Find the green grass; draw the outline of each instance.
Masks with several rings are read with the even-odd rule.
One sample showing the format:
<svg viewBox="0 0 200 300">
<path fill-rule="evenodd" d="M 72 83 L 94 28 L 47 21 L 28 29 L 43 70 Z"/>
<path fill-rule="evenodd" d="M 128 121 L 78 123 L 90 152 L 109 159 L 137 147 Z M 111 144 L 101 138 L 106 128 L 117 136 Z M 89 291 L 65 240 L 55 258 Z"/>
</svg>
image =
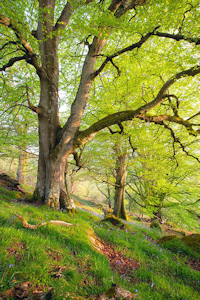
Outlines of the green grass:
<svg viewBox="0 0 200 300">
<path fill-rule="evenodd" d="M 5 291 L 19 283 L 30 281 L 34 290 L 41 286 L 44 291 L 51 287 L 53 292 L 53 299 L 87 299 L 87 296 L 98 294 L 108 289 L 112 282 L 139 295 L 138 299 L 161 299 L 200 299 L 200 272 L 192 269 L 185 262 L 189 259 L 200 259 L 200 254 L 194 251 L 177 239 L 160 246 L 156 241 L 162 236 L 156 229 L 149 229 L 140 224 L 130 225 L 128 230 L 121 230 L 109 224 L 99 222 L 96 216 L 84 211 L 79 211 L 73 216 L 63 212 L 27 204 L 16 201 L 18 194 L 0 187 L 0 292 Z M 116 250 L 121 251 L 128 257 L 135 259 L 139 262 L 140 268 L 121 275 L 116 271 L 111 270 L 108 259 L 102 254 L 93 249 L 87 233 L 92 229 L 103 240 L 108 242 L 114 246 Z M 20 213 L 30 224 L 36 224 L 50 220 L 61 220 L 74 224 L 67 228 L 51 225 L 33 230 L 24 228 L 20 220 L 15 217 L 14 213 Z"/>
</svg>

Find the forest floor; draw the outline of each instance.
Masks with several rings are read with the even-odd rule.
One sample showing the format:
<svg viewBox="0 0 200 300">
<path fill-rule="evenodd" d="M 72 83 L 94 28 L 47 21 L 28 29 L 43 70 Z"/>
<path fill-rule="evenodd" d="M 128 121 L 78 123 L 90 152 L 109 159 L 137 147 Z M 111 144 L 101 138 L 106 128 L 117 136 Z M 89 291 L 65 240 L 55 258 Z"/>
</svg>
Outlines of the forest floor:
<svg viewBox="0 0 200 300">
<path fill-rule="evenodd" d="M 107 222 L 101 222 L 103 215 L 98 207 L 80 200 L 77 214 L 72 216 L 63 211 L 58 212 L 31 204 L 26 194 L 15 181 L 1 174 L 0 179 L 1 192 L 0 205 L 0 299 L 75 299 L 79 300 L 86 299 L 151 299 L 200 299 L 200 249 L 192 247 L 185 244 L 181 229 L 174 231 L 165 224 L 162 233 L 156 229 L 149 229 L 149 222 L 132 220 L 122 229 Z M 23 216 L 29 223 L 36 224 L 54 219 L 72 223 L 73 225 L 66 228 L 50 225 L 33 230 L 25 229 L 20 220 L 13 215 L 16 213 Z M 198 234 L 193 231 L 187 231 L 185 235 L 193 237 L 193 246 L 195 245 Z"/>
</svg>

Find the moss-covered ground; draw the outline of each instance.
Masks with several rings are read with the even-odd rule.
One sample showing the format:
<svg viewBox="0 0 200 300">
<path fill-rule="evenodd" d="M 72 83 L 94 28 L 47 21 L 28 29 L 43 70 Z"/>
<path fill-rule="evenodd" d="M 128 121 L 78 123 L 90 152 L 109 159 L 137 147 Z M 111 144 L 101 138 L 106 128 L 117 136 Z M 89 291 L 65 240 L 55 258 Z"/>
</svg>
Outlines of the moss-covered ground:
<svg viewBox="0 0 200 300">
<path fill-rule="evenodd" d="M 28 282 L 29 286 L 28 293 L 35 293 L 51 291 L 51 297 L 56 300 L 63 299 L 88 299 L 93 295 L 97 296 L 110 288 L 113 283 L 138 295 L 137 298 L 142 300 L 151 299 L 177 299 L 200 299 L 200 254 L 196 237 L 192 238 L 196 242 L 189 241 L 176 237 L 171 239 L 161 240 L 162 234 L 159 230 L 147 227 L 137 222 L 121 229 L 108 222 L 101 222 L 98 217 L 89 212 L 78 210 L 76 214 L 70 215 L 63 211 L 57 211 L 21 201 L 18 192 L 7 191 L 4 187 L 0 187 L 0 299 L 15 299 L 13 295 L 4 293 L 18 285 Z M 22 215 L 30 224 L 38 224 L 44 221 L 55 220 L 60 220 L 74 224 L 68 227 L 58 226 L 52 224 L 33 230 L 24 228 L 21 221 L 14 214 Z M 99 241 L 104 244 L 104 252 L 94 248 L 89 236 L 89 232 L 94 232 Z"/>
</svg>

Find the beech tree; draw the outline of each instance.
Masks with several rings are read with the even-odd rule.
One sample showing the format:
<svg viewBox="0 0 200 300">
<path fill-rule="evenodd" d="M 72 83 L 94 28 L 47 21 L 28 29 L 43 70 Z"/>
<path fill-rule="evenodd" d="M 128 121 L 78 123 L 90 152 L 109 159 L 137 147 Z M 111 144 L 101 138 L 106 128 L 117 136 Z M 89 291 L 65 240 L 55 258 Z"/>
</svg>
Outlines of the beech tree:
<svg viewBox="0 0 200 300">
<path fill-rule="evenodd" d="M 200 70 L 198 49 L 200 42 L 198 20 L 200 16 L 199 1 L 166 1 L 128 0 L 81 0 L 57 1 L 53 0 L 25 1 L 10 1 L 4 0 L 2 4 L 0 19 L 2 39 L 1 44 L 1 71 L 5 74 L 17 64 L 31 65 L 38 77 L 40 85 L 40 98 L 38 104 L 33 104 L 27 93 L 27 101 L 29 108 L 38 115 L 39 141 L 39 153 L 37 182 L 34 194 L 41 202 L 51 207 L 71 209 L 76 208 L 66 189 L 64 177 L 66 163 L 70 155 L 94 136 L 99 131 L 117 124 L 120 130 L 123 131 L 123 122 L 131 121 L 136 118 L 161 125 L 170 131 L 172 139 L 182 147 L 183 151 L 187 151 L 174 132 L 180 126 L 184 127 L 190 135 L 196 136 L 199 132 L 197 120 L 200 112 L 196 109 L 198 101 L 192 93 L 182 95 L 182 99 L 187 95 L 190 105 L 187 110 L 179 109 L 180 103 L 179 97 L 183 89 L 186 93 L 191 86 L 191 78 L 195 78 L 197 87 Z M 92 123 L 92 118 L 89 124 L 82 122 L 92 97 L 92 88 L 99 78 L 113 78 L 121 74 L 121 79 L 117 85 L 120 94 L 124 84 L 128 82 L 133 86 L 130 92 L 120 96 L 127 98 L 126 108 L 117 106 L 116 112 L 110 114 L 104 109 L 102 118 Z M 75 92 L 74 99 L 66 102 L 71 103 L 70 111 L 63 125 L 61 124 L 59 113 L 59 77 L 64 74 L 69 77 L 69 84 L 65 87 L 62 83 L 62 91 L 66 99 L 71 88 L 70 82 L 74 67 L 81 70 L 74 85 Z M 63 53 L 70 52 L 72 45 L 78 47 L 78 53 L 82 51 L 81 60 L 77 54 L 73 67 L 66 64 L 62 70 L 64 62 L 61 57 Z M 137 55 L 141 55 L 144 68 L 140 67 L 140 62 L 135 69 L 131 59 L 137 60 Z M 137 72 L 142 73 L 144 80 L 140 87 L 140 93 L 137 84 Z M 156 44 L 155 59 L 152 58 L 151 49 L 155 49 Z M 169 123 L 179 124 L 174 128 L 169 127 Z M 100 97 L 98 102 L 111 101 Z M 113 81 L 110 81 L 110 90 L 113 86 Z M 135 74 L 135 82 L 131 75 Z M 115 98 L 116 103 L 121 99 Z M 163 58 L 165 52 L 169 54 Z M 103 91 L 99 86 L 99 93 Z M 138 91 L 135 95 L 134 89 Z M 59 67 L 59 60 L 62 62 Z M 148 68 L 152 70 L 150 74 Z"/>
</svg>

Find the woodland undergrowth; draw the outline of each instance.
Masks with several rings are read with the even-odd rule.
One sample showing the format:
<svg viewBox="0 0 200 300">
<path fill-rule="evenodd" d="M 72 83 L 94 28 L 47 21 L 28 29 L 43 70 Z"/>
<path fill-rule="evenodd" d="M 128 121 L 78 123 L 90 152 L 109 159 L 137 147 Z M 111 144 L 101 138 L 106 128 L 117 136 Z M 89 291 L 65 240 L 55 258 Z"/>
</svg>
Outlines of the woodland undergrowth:
<svg viewBox="0 0 200 300">
<path fill-rule="evenodd" d="M 30 287 L 29 293 L 48 292 L 50 289 L 52 299 L 88 299 L 93 295 L 99 295 L 110 288 L 112 282 L 137 295 L 137 299 L 200 299 L 200 253 L 183 243 L 179 237 L 160 244 L 158 242 L 162 235 L 157 229 L 151 229 L 139 222 L 135 222 L 121 229 L 109 223 L 101 222 L 98 216 L 80 209 L 73 215 L 68 214 L 64 211 L 57 211 L 26 202 L 21 201 L 19 193 L 7 190 L 0 186 L 0 291 L 2 299 L 6 299 L 5 292 L 22 283 L 28 282 Z M 51 220 L 59 220 L 74 224 L 68 228 L 52 224 L 32 230 L 23 227 L 22 223 L 14 214 L 22 215 L 30 224 L 37 224 Z M 104 252 L 94 248 L 89 237 L 91 231 L 104 245 Z"/>
</svg>

